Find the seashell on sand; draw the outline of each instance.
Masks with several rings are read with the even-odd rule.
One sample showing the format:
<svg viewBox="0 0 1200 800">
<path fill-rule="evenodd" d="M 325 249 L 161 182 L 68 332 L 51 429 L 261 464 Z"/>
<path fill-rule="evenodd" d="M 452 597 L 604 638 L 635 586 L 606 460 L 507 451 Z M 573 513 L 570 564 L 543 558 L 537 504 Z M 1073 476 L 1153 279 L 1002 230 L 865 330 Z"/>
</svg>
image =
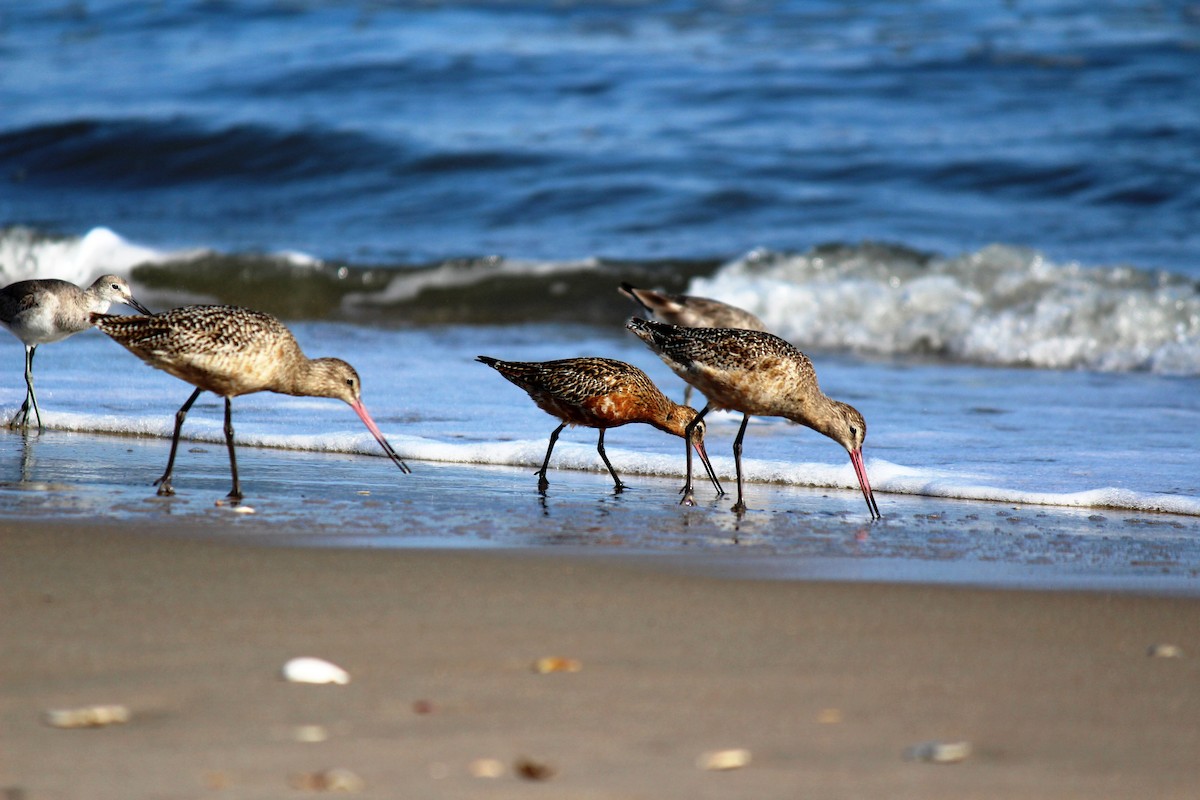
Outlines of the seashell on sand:
<svg viewBox="0 0 1200 800">
<path fill-rule="evenodd" d="M 966 741 L 945 742 L 941 741 L 929 741 L 913 745 L 906 749 L 904 756 L 905 760 L 942 764 L 957 763 L 966 759 L 971 753 L 971 744 Z"/>
<path fill-rule="evenodd" d="M 315 772 L 302 773 L 291 776 L 289 783 L 294 789 L 313 792 L 329 792 L 358 793 L 363 791 L 365 784 L 361 777 L 348 769 L 342 768 L 331 768 Z"/>
<path fill-rule="evenodd" d="M 1168 643 L 1156 643 L 1147 648 L 1147 656 L 1158 658 L 1182 658 L 1184 654 L 1182 648 L 1177 645 Z"/>
<path fill-rule="evenodd" d="M 282 677 L 289 682 L 315 684 L 349 684 L 350 676 L 343 668 L 322 659 L 313 657 L 296 657 L 285 663 L 282 669 Z"/>
<path fill-rule="evenodd" d="M 751 760 L 751 754 L 749 750 L 740 748 L 704 752 L 696 759 L 696 764 L 699 769 L 714 771 L 723 771 L 737 769 L 747 766 Z"/>
<path fill-rule="evenodd" d="M 533 665 L 533 671 L 542 674 L 546 674 L 558 672 L 578 672 L 582 670 L 582 662 L 576 659 L 561 657 L 544 657 L 537 660 Z"/>
<path fill-rule="evenodd" d="M 131 718 L 131 712 L 125 705 L 96 705 L 67 709 L 59 709 L 49 710 L 44 713 L 44 721 L 52 727 L 67 729 L 104 727 L 110 725 L 127 723 Z"/>
</svg>

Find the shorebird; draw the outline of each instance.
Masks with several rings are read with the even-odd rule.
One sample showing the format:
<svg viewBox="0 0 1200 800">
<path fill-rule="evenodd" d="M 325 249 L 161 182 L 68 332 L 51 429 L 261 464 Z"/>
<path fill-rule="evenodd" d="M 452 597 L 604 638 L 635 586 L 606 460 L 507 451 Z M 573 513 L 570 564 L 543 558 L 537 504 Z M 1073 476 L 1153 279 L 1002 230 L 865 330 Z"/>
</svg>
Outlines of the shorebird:
<svg viewBox="0 0 1200 800">
<path fill-rule="evenodd" d="M 25 377 L 27 393 L 23 404 L 7 426 L 28 428 L 30 408 L 36 417 L 39 432 L 44 430 L 35 394 L 32 371 L 35 352 L 39 345 L 56 342 L 92 327 L 90 314 L 107 312 L 113 303 L 124 303 L 144 314 L 152 313 L 133 298 L 129 285 L 123 278 L 113 275 L 102 275 L 85 290 L 69 282 L 56 279 L 38 279 L 15 282 L 0 290 L 0 322 L 25 346 Z"/>
<path fill-rule="evenodd" d="M 637 303 L 649 314 L 666 323 L 687 327 L 734 328 L 761 331 L 766 331 L 767 327 L 757 316 L 743 309 L 713 299 L 686 295 L 677 295 L 637 288 L 626 282 L 620 284 L 619 291 Z"/>
<path fill-rule="evenodd" d="M 551 454 L 560 433 L 568 425 L 579 425 L 599 429 L 597 451 L 614 480 L 617 493 L 626 488 L 604 452 L 604 436 L 607 429 L 633 423 L 647 423 L 665 432 L 684 437 L 699 455 L 718 495 L 724 494 L 704 447 L 704 427 L 693 408 L 671 402 L 653 383 L 643 371 L 629 364 L 614 359 L 586 357 L 540 362 L 508 362 L 480 355 L 476 360 L 495 369 L 508 380 L 527 392 L 539 408 L 563 422 L 551 434 L 544 462 L 538 472 L 538 491 L 544 493 L 548 487 L 547 472 Z M 688 467 L 687 488 L 691 492 L 691 451 L 688 447 Z"/>
<path fill-rule="evenodd" d="M 264 390 L 296 396 L 324 397 L 342 400 L 352 407 L 391 460 L 406 474 L 411 471 L 385 438 L 361 402 L 361 382 L 354 368 L 338 358 L 308 359 L 289 330 L 275 318 L 267 314 L 243 308 L 220 305 L 196 305 L 147 316 L 92 315 L 99 329 L 150 365 L 197 387 L 176 414 L 170 454 L 164 474 L 154 482 L 159 496 L 173 495 L 172 473 L 184 418 L 203 390 L 210 391 L 225 399 L 224 432 L 228 449 L 233 485 L 228 497 L 236 502 L 243 497 L 237 470 L 231 414 L 231 398 Z"/>
<path fill-rule="evenodd" d="M 844 446 L 848 453 L 873 520 L 880 517 L 861 457 L 867 426 L 861 414 L 849 404 L 831 399 L 821 391 L 810 358 L 785 340 L 765 332 L 716 328 L 687 328 L 634 318 L 626 326 L 654 350 L 673 371 L 707 397 L 709 401 L 692 424 L 698 424 L 711 409 L 741 411 L 744 416 L 733 446 L 739 495 L 733 511 L 740 513 L 745 511 L 741 457 L 743 439 L 750 415 L 780 416 L 814 429 Z M 689 485 L 685 485 L 683 503 L 692 504 L 689 469 Z"/>
<path fill-rule="evenodd" d="M 619 291 L 637 303 L 648 314 L 663 322 L 684 327 L 715 328 L 731 328 L 761 331 L 766 331 L 767 327 L 757 316 L 738 307 L 708 298 L 686 295 L 678 295 L 637 288 L 626 282 L 620 284 Z M 683 400 L 684 404 L 689 404 L 693 387 L 688 383 Z"/>
</svg>

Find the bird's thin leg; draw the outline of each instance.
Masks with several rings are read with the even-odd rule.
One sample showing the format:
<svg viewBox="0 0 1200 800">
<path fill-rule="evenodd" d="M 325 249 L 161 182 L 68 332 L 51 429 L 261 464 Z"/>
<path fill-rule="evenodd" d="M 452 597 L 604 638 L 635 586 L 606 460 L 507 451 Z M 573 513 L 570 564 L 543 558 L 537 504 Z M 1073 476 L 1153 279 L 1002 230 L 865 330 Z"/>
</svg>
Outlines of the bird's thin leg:
<svg viewBox="0 0 1200 800">
<path fill-rule="evenodd" d="M 735 465 L 737 481 L 738 493 L 737 501 L 732 508 L 733 511 L 740 514 L 745 512 L 746 508 L 743 498 L 743 476 L 741 460 L 743 438 L 746 430 L 750 414 L 744 414 L 743 419 L 737 435 L 733 444 L 733 452 L 735 460 Z"/>
<path fill-rule="evenodd" d="M 171 447 L 167 466 L 163 475 L 153 483 L 158 486 L 157 495 L 162 496 L 170 496 L 175 493 L 171 485 L 171 478 L 182 426 L 188 412 L 203 390 L 198 387 L 189 398 L 177 412 Z"/>
<path fill-rule="evenodd" d="M 25 346 L 25 371 L 24 375 L 27 386 L 27 393 L 20 409 L 8 423 L 9 428 L 21 427 L 24 431 L 28 429 L 30 408 L 33 408 L 38 424 L 39 432 L 44 430 L 40 417 L 40 411 L 37 406 L 33 382 L 33 358 L 37 345 Z"/>
<path fill-rule="evenodd" d="M 614 480 L 615 484 L 615 493 L 622 492 L 625 487 L 619 478 L 615 470 L 606 455 L 604 445 L 604 440 L 605 428 L 599 429 L 599 435 L 597 447 L 598 452 Z"/>
<path fill-rule="evenodd" d="M 225 411 L 224 430 L 229 454 L 233 486 L 227 497 L 233 500 L 240 500 L 243 496 L 241 491 L 237 468 L 234 443 L 234 430 L 232 425 L 231 408 L 231 399 L 227 397 L 225 401 Z"/>
<path fill-rule="evenodd" d="M 686 475 L 685 484 L 681 491 L 682 496 L 681 505 L 695 505 L 692 483 L 692 439 L 695 429 L 710 410 L 710 403 L 706 405 L 685 429 L 684 435 L 686 459 Z"/>
<path fill-rule="evenodd" d="M 551 455 L 553 449 L 560 433 L 568 424 L 564 422 L 557 428 L 551 434 L 547 451 L 542 467 L 535 474 L 539 475 L 538 487 L 538 491 L 544 493 L 548 487 L 548 481 L 546 476 Z"/>
</svg>

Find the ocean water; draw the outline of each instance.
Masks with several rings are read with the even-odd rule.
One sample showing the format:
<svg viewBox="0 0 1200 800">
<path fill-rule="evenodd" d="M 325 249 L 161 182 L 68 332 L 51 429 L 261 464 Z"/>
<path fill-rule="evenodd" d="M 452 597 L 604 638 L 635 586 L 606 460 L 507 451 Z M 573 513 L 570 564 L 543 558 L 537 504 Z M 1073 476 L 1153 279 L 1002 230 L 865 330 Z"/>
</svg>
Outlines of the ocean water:
<svg viewBox="0 0 1200 800">
<path fill-rule="evenodd" d="M 1054 514 L 1160 514 L 1191 530 L 1200 512 L 1200 65 L 1200 5 L 1156 2 L 771 2 L 767 0 L 603 2 L 112 2 L 0 3 L 0 281 L 56 276 L 83 283 L 106 271 L 125 275 L 151 308 L 218 300 L 267 310 L 288 320 L 308 354 L 345 356 L 363 375 L 366 405 L 420 480 L 424 464 L 495 467 L 524 492 L 555 423 L 474 356 L 535 360 L 595 354 L 637 363 L 677 398 L 683 385 L 622 326 L 635 308 L 615 291 L 620 281 L 716 297 L 751 310 L 813 357 L 825 392 L 859 407 L 868 421 L 867 467 L 883 511 L 920 499 L 1051 508 Z M 53 433 L 138 435 L 163 444 L 189 387 L 142 364 L 96 332 L 40 349 L 36 371 L 43 416 Z M 776 419 L 754 419 L 745 442 L 749 506 L 804 508 L 815 486 L 840 514 L 866 514 L 844 451 L 811 431 Z M 351 412 L 335 402 L 259 395 L 234 402 L 241 447 L 375 455 L 376 445 Z M 630 484 L 681 477 L 682 442 L 642 425 L 610 432 L 607 452 Z M 571 431 L 559 441 L 554 466 L 604 478 L 592 431 Z M 0 345 L 0 414 L 11 416 L 24 398 L 19 342 Z M 733 472 L 729 447 L 741 416 L 713 416 L 708 449 L 723 476 Z M 221 442 L 219 405 L 211 397 L 194 408 L 184 434 L 204 444 Z"/>
</svg>

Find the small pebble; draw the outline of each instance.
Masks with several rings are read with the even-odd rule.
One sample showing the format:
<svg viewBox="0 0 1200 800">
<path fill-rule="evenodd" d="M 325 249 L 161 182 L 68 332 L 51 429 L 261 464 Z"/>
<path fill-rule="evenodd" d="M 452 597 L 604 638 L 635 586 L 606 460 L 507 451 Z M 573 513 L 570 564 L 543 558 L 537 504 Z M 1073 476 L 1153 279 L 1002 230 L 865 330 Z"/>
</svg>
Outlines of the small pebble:
<svg viewBox="0 0 1200 800">
<path fill-rule="evenodd" d="M 500 760 L 492 758 L 481 758 L 473 761 L 468 765 L 468 769 L 472 776 L 479 778 L 487 778 L 492 779 L 502 777 L 505 773 L 505 766 Z"/>
<path fill-rule="evenodd" d="M 125 705 L 94 705 L 76 708 L 49 710 L 45 712 L 44 717 L 45 722 L 52 727 L 67 729 L 105 727 L 110 725 L 127 723 L 131 718 L 131 712 Z"/>
<path fill-rule="evenodd" d="M 513 770 L 516 775 L 524 779 L 532 781 L 543 781 L 548 780 L 555 775 L 555 769 L 550 765 L 544 762 L 540 762 L 527 758 L 523 757 L 517 759 L 514 763 Z"/>
<path fill-rule="evenodd" d="M 736 769 L 744 767 L 750 763 L 751 757 L 750 750 L 738 748 L 707 752 L 700 755 L 696 762 L 697 767 L 704 770 L 717 771 L 723 771 Z"/>
<path fill-rule="evenodd" d="M 1182 658 L 1184 654 L 1182 648 L 1177 645 L 1166 643 L 1157 643 L 1150 646 L 1147 651 L 1147 656 L 1158 658 Z"/>
<path fill-rule="evenodd" d="M 843 718 L 840 709 L 834 708 L 827 708 L 820 711 L 817 718 L 817 722 L 824 724 L 836 724 L 841 723 Z"/>
<path fill-rule="evenodd" d="M 324 726 L 315 724 L 295 726 L 292 731 L 292 737 L 296 742 L 312 743 L 325 742 L 329 737 L 328 731 Z"/>
<path fill-rule="evenodd" d="M 906 760 L 943 764 L 956 763 L 964 760 L 971 754 L 971 744 L 966 741 L 947 742 L 937 741 L 930 741 L 913 745 L 906 750 L 904 756 Z"/>
<path fill-rule="evenodd" d="M 295 789 L 303 791 L 357 793 L 363 791 L 365 784 L 359 776 L 350 770 L 343 768 L 332 768 L 319 771 L 293 775 L 289 780 L 289 784 Z"/>
<path fill-rule="evenodd" d="M 316 684 L 348 684 L 350 680 L 349 674 L 345 670 L 338 666 L 322 659 L 311 657 L 300 657 L 292 659 L 285 663 L 282 669 L 282 675 L 284 679 L 290 682 Z"/>
<path fill-rule="evenodd" d="M 575 659 L 559 657 L 545 657 L 537 660 L 533 666 L 533 670 L 540 674 L 544 674 L 560 672 L 579 672 L 582 668 L 582 663 Z"/>
</svg>

